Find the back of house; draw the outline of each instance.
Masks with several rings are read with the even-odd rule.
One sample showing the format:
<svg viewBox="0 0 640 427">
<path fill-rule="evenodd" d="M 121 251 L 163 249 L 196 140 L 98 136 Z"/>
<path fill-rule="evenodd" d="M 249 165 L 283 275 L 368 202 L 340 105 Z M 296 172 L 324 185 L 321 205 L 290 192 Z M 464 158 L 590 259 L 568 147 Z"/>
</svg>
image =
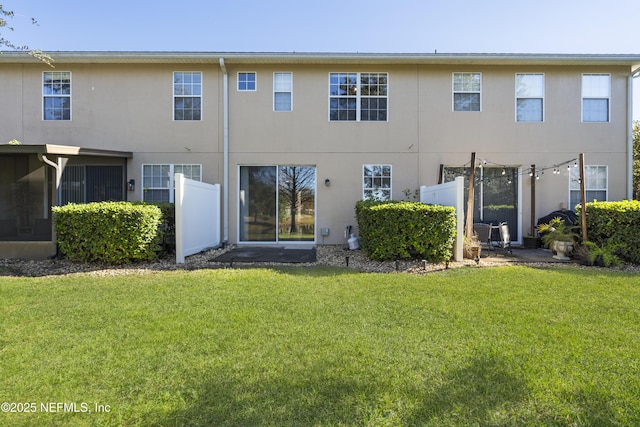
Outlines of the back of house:
<svg viewBox="0 0 640 427">
<path fill-rule="evenodd" d="M 559 209 L 572 209 L 580 200 L 579 154 L 584 153 L 587 200 L 619 200 L 631 198 L 632 162 L 632 84 L 640 63 L 640 55 L 452 54 L 243 53 L 131 52 L 53 52 L 54 69 L 24 54 L 4 52 L 0 62 L 0 257 L 43 258 L 56 253 L 51 217 L 51 206 L 107 200 L 175 201 L 174 183 L 177 172 L 192 180 L 221 184 L 223 193 L 220 210 L 209 214 L 220 219 L 222 240 L 234 244 L 303 246 L 325 244 L 346 244 L 349 233 L 355 231 L 354 205 L 358 199 L 414 199 L 417 188 L 466 177 L 475 169 L 474 223 L 508 221 L 512 242 L 518 245 L 540 217 Z"/>
</svg>

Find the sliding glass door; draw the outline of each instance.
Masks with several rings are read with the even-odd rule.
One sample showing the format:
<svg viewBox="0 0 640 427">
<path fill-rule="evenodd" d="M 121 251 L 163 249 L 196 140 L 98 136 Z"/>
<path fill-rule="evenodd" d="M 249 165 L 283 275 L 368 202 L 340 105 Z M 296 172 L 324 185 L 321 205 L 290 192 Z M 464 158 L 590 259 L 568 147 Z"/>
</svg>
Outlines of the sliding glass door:
<svg viewBox="0 0 640 427">
<path fill-rule="evenodd" d="M 508 222 L 511 240 L 518 240 L 519 219 L 518 212 L 518 198 L 519 176 L 518 169 L 513 167 L 477 167 L 475 171 L 474 194 L 474 222 L 482 222 L 491 223 Z M 452 181 L 458 176 L 464 176 L 465 214 L 467 201 L 466 195 L 469 187 L 470 167 L 445 167 L 444 172 L 444 182 Z"/>
<path fill-rule="evenodd" d="M 315 241 L 315 202 L 316 174 L 315 166 L 282 165 L 280 166 L 240 166 L 239 173 L 240 178 L 239 199 L 239 242 L 277 242 L 286 241 L 290 242 Z"/>
</svg>

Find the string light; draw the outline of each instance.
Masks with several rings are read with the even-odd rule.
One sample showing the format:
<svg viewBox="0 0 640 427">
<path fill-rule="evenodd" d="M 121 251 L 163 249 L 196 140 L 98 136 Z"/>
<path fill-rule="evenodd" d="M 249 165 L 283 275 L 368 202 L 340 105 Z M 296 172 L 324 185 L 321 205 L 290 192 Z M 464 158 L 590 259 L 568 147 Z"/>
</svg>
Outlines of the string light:
<svg viewBox="0 0 640 427">
<path fill-rule="evenodd" d="M 539 180 L 546 170 L 551 170 L 554 175 L 562 175 L 561 167 L 566 165 L 568 174 L 571 174 L 571 163 L 575 169 L 578 165 L 577 158 L 573 158 L 554 165 L 531 168 L 523 168 L 520 173 L 511 173 L 507 174 L 507 169 L 518 169 L 505 165 L 492 162 L 486 159 L 480 159 L 477 164 L 477 168 L 482 169 L 488 165 L 492 166 L 496 168 L 501 168 L 501 175 L 505 177 L 508 183 L 512 183 L 511 175 L 514 177 L 518 175 L 523 176 L 527 174 L 532 178 Z M 463 165 L 456 167 L 452 167 L 453 169 L 460 168 L 468 168 L 471 162 L 468 162 Z M 476 182 L 482 182 L 483 178 L 476 176 Z M 488 176 L 484 182 L 489 182 Z M 468 172 L 464 173 L 468 176 Z"/>
</svg>

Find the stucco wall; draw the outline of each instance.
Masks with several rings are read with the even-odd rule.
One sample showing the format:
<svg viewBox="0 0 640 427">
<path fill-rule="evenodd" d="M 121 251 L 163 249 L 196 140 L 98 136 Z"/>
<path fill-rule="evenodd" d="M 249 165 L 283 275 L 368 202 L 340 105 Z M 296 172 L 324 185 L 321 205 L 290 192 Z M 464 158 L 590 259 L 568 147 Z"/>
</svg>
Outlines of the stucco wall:
<svg viewBox="0 0 640 427">
<path fill-rule="evenodd" d="M 362 197 L 362 164 L 392 164 L 393 198 L 404 199 L 403 190 L 437 183 L 440 165 L 461 166 L 468 162 L 472 151 L 491 164 L 519 168 L 521 227 L 526 234 L 530 224 L 530 182 L 527 172 L 532 163 L 542 169 L 584 154 L 588 165 L 608 165 L 609 200 L 620 200 L 626 196 L 627 87 L 627 67 L 581 66 L 396 65 L 345 64 L 228 64 L 230 174 L 229 241 L 237 241 L 238 166 L 243 165 L 312 165 L 317 167 L 317 207 L 316 230 L 318 243 L 345 243 L 341 230 L 348 224 L 355 225 L 354 203 Z M 0 70 L 0 90 L 3 95 L 0 105 L 0 142 L 16 138 L 26 144 L 61 144 L 134 152 L 128 163 L 127 178 L 137 180 L 136 192 L 127 194 L 132 201 L 142 198 L 142 163 L 202 163 L 203 181 L 223 184 L 223 76 L 218 64 L 56 64 L 56 71 L 72 71 L 72 120 L 68 122 L 42 121 L 42 72 L 51 70 L 40 64 L 3 64 Z M 330 122 L 328 84 L 330 72 L 385 72 L 389 74 L 388 122 Z M 176 71 L 201 71 L 203 75 L 202 121 L 184 122 L 172 120 L 172 73 Z M 611 73 L 610 123 L 581 123 L 581 77 L 582 73 Z M 515 119 L 515 73 L 545 73 L 544 123 L 517 123 Z M 482 112 L 452 112 L 452 72 L 482 72 Z M 536 218 L 569 203 L 568 178 L 565 169 L 559 176 L 548 169 L 536 184 Z M 293 112 L 273 112 L 273 72 L 293 72 Z M 237 92 L 237 72 L 250 71 L 258 73 L 256 92 Z M 332 233 L 322 240 L 319 227 L 329 227 Z M 332 180 L 329 188 L 323 184 L 326 178 Z"/>
</svg>

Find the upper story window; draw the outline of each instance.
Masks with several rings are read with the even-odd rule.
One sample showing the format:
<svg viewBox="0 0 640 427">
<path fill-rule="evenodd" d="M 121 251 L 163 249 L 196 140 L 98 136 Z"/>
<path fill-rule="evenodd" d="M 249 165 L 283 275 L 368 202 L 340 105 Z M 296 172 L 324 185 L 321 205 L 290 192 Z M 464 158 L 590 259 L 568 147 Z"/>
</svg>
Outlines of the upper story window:
<svg viewBox="0 0 640 427">
<path fill-rule="evenodd" d="M 293 88 L 292 83 L 292 73 L 288 72 L 276 72 L 274 75 L 273 87 L 274 93 L 274 111 L 292 111 L 292 92 Z"/>
<path fill-rule="evenodd" d="M 453 73 L 453 111 L 460 112 L 470 111 L 473 112 L 477 112 L 481 111 L 481 73 Z"/>
<path fill-rule="evenodd" d="M 582 74 L 582 122 L 608 122 L 610 119 L 610 107 L 611 79 L 609 74 Z"/>
<path fill-rule="evenodd" d="M 174 89 L 174 120 L 192 120 L 197 121 L 202 119 L 202 72 L 174 72 L 174 81 L 173 85 Z"/>
<path fill-rule="evenodd" d="M 186 178 L 198 181 L 202 181 L 202 166 L 198 164 L 142 164 L 143 190 L 143 200 L 149 202 L 168 202 L 173 203 L 175 198 L 175 192 L 174 175 L 181 172 Z"/>
<path fill-rule="evenodd" d="M 516 95 L 516 121 L 521 122 L 543 122 L 545 82 L 545 78 L 544 74 L 516 74 L 516 85 L 515 89 Z"/>
<path fill-rule="evenodd" d="M 585 183 L 586 201 L 590 202 L 595 200 L 600 201 L 608 201 L 608 167 L 605 165 L 585 165 Z M 570 209 L 573 211 L 576 205 L 581 203 L 580 186 L 580 172 L 578 167 L 572 167 L 569 174 L 570 200 Z"/>
<path fill-rule="evenodd" d="M 256 72 L 238 72 L 238 91 L 256 91 L 257 87 L 256 86 L 257 83 L 256 78 Z"/>
<path fill-rule="evenodd" d="M 392 191 L 391 180 L 391 165 L 385 164 L 365 164 L 363 167 L 363 199 L 386 200 L 391 200 Z"/>
<path fill-rule="evenodd" d="M 71 72 L 43 72 L 43 120 L 71 120 Z"/>
<path fill-rule="evenodd" d="M 388 121 L 388 73 L 330 73 L 329 78 L 329 120 L 334 121 Z"/>
</svg>

